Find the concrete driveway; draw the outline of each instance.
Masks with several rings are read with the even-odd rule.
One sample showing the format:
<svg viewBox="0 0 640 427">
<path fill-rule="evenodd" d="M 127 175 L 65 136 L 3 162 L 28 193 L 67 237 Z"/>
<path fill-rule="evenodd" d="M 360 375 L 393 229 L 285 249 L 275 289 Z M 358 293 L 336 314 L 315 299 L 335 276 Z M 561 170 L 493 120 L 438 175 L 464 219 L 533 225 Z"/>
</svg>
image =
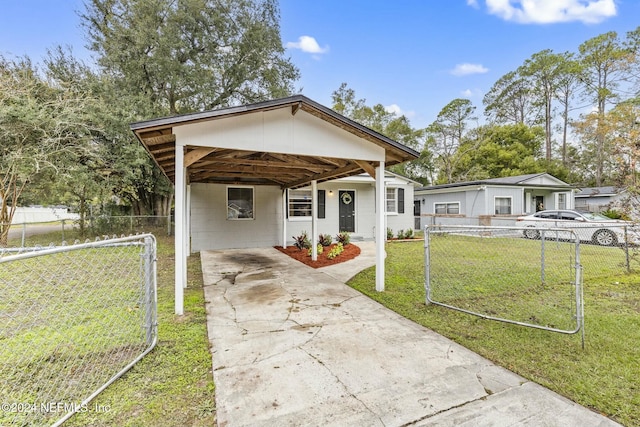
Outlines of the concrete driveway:
<svg viewBox="0 0 640 427">
<path fill-rule="evenodd" d="M 313 270 L 271 248 L 216 251 L 206 251 L 201 254 L 207 305 L 209 338 L 212 346 L 213 372 L 216 389 L 217 422 L 219 426 L 594 426 L 612 426 L 617 424 L 505 369 L 500 367 L 459 345 L 394 313 L 344 284 L 346 279 L 374 262 L 373 243 L 361 244 L 362 256 L 341 265 Z"/>
</svg>

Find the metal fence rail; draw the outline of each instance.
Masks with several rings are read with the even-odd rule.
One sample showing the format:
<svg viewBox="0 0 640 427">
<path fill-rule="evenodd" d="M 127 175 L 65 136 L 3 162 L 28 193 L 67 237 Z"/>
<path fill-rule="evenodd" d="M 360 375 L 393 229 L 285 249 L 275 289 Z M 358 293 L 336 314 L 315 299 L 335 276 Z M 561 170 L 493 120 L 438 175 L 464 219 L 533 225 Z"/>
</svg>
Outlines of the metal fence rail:
<svg viewBox="0 0 640 427">
<path fill-rule="evenodd" d="M 0 258 L 0 405 L 0 425 L 59 425 L 76 412 L 94 410 L 105 411 L 110 408 L 91 408 L 88 402 L 124 373 L 154 347 L 157 339 L 156 300 L 156 242 L 152 235 L 136 236 L 40 250 Z"/>
<path fill-rule="evenodd" d="M 521 228 L 510 227 L 439 226 L 424 228 L 426 304 L 432 303 L 490 319 L 558 332 L 572 334 L 581 330 L 583 322 L 582 287 L 582 269 L 580 263 L 580 245 L 575 235 L 570 232 L 561 239 L 557 238 L 556 230 L 537 229 L 539 236 L 534 240 L 524 238 Z"/>
<path fill-rule="evenodd" d="M 170 216 L 103 216 L 87 217 L 83 223 L 78 219 L 60 219 L 44 222 L 13 222 L 12 224 L 0 223 L 2 229 L 8 228 L 7 242 L 0 241 L 0 250 L 3 246 L 12 247 L 30 247 L 52 243 L 59 245 L 64 242 L 83 241 L 87 238 L 121 235 L 148 233 L 171 235 L 173 224 Z M 84 235 L 80 232 L 82 224 L 84 231 Z"/>
</svg>

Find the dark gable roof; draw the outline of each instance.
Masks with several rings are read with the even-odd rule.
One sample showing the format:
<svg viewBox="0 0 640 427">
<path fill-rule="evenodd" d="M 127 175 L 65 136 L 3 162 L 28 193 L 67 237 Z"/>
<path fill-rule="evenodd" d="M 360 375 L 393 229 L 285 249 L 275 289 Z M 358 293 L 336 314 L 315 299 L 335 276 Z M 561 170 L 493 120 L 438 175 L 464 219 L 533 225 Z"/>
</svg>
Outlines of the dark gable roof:
<svg viewBox="0 0 640 427">
<path fill-rule="evenodd" d="M 462 187 L 488 185 L 496 185 L 519 186 L 526 185 L 532 187 L 563 187 L 572 188 L 570 184 L 560 185 L 528 184 L 526 182 L 534 178 L 541 176 L 548 175 L 547 173 L 536 173 L 534 174 L 528 174 L 509 177 L 494 178 L 472 181 L 453 183 L 417 188 L 416 191 L 425 190 L 432 190 Z"/>
</svg>

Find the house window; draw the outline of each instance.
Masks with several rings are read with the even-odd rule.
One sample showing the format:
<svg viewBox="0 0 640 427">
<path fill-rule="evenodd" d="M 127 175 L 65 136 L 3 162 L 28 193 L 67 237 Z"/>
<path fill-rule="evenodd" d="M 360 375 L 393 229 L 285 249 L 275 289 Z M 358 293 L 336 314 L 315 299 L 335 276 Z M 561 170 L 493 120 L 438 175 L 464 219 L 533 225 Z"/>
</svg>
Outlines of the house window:
<svg viewBox="0 0 640 427">
<path fill-rule="evenodd" d="M 460 214 L 460 202 L 453 202 L 451 203 L 435 203 L 434 208 L 435 214 L 448 215 Z"/>
<path fill-rule="evenodd" d="M 232 220 L 241 220 L 254 219 L 254 187 L 235 187 L 229 186 L 227 189 L 227 219 Z"/>
<path fill-rule="evenodd" d="M 512 197 L 495 197 L 495 215 L 508 215 L 512 213 Z"/>
<path fill-rule="evenodd" d="M 557 205 L 557 209 L 566 209 L 566 199 L 567 201 L 566 195 L 567 197 L 566 193 L 560 193 L 558 194 Z"/>
<path fill-rule="evenodd" d="M 312 207 L 312 190 L 289 190 L 289 202 L 288 200 L 289 217 L 311 217 Z"/>
<path fill-rule="evenodd" d="M 396 188 L 387 188 L 386 191 L 386 212 L 389 213 L 395 213 L 397 212 L 397 208 L 396 203 L 397 203 L 396 194 Z"/>
<path fill-rule="evenodd" d="M 386 190 L 386 213 L 404 213 L 405 209 L 404 188 L 387 187 Z"/>
<path fill-rule="evenodd" d="M 312 207 L 312 190 L 289 190 L 288 195 L 288 213 L 290 218 L 295 217 L 311 217 Z M 325 190 L 317 190 L 318 197 L 317 218 L 321 219 L 325 218 L 326 206 L 326 195 Z"/>
</svg>

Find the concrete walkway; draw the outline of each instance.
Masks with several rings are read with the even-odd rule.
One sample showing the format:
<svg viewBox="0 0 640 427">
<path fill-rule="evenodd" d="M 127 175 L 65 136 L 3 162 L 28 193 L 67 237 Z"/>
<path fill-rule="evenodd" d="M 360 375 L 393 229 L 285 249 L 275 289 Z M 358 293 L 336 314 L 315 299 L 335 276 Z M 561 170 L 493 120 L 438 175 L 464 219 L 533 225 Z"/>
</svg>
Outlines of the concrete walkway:
<svg viewBox="0 0 640 427">
<path fill-rule="evenodd" d="M 394 313 L 344 284 L 345 280 L 374 262 L 372 243 L 361 243 L 362 255 L 350 262 L 317 270 L 307 267 L 272 248 L 216 251 L 206 251 L 201 254 L 208 314 L 208 331 L 212 349 L 218 426 L 602 426 L 613 426 L 617 424 L 507 370 L 500 367 L 459 345 Z"/>
</svg>

